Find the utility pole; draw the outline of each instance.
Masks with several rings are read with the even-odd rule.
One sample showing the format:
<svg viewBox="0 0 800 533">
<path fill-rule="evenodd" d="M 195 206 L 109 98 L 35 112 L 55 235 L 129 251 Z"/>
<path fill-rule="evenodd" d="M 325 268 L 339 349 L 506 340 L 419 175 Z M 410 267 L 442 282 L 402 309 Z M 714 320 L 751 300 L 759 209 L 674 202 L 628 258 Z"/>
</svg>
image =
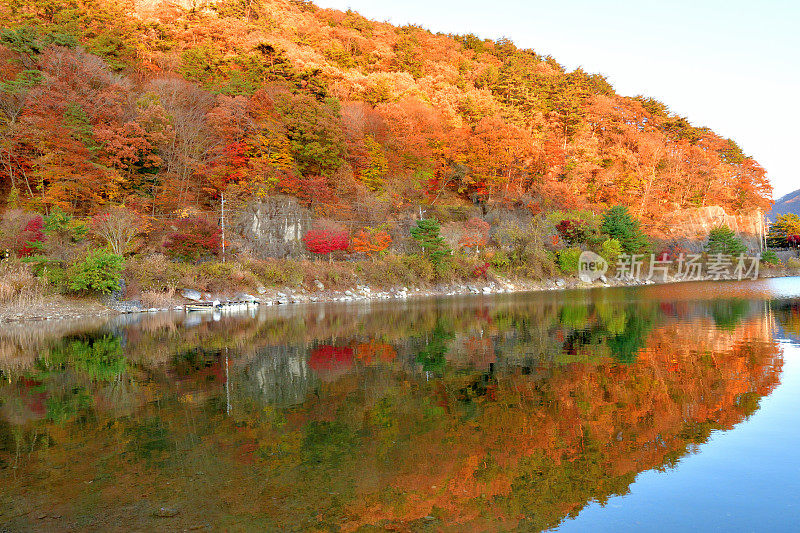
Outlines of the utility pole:
<svg viewBox="0 0 800 533">
<path fill-rule="evenodd" d="M 222 262 L 225 263 L 225 213 L 224 208 L 225 210 L 225 204 L 224 193 L 221 193 L 221 219 L 222 241 Z"/>
</svg>

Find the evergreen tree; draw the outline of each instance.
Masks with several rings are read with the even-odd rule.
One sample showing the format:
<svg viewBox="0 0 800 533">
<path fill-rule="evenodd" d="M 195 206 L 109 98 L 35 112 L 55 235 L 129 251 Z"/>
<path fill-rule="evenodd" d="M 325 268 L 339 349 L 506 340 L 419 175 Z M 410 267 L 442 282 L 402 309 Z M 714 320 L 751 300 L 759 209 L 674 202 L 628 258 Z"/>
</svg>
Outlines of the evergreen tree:
<svg viewBox="0 0 800 533">
<path fill-rule="evenodd" d="M 424 254 L 434 263 L 438 263 L 445 257 L 451 253 L 445 241 L 440 234 L 440 224 L 434 219 L 421 219 L 417 221 L 417 225 L 410 230 L 412 236 L 422 248 Z"/>
<path fill-rule="evenodd" d="M 628 211 L 627 207 L 618 205 L 611 208 L 603 214 L 602 221 L 602 227 L 603 231 L 613 238 L 618 240 L 621 244 L 624 251 L 629 254 L 643 253 L 649 248 L 650 244 L 647 238 L 642 232 L 639 223 Z"/>
</svg>

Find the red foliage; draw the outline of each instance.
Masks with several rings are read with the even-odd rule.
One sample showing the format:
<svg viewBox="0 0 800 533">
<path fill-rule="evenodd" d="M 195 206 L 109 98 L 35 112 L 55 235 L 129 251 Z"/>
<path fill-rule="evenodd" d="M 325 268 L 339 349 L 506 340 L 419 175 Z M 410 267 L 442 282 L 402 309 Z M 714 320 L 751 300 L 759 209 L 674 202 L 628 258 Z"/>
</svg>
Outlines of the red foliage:
<svg viewBox="0 0 800 533">
<path fill-rule="evenodd" d="M 472 273 L 473 277 L 478 278 L 486 278 L 487 273 L 490 263 L 487 262 L 482 265 L 479 265 L 474 268 Z"/>
<path fill-rule="evenodd" d="M 179 259 L 190 261 L 196 261 L 203 257 L 218 255 L 221 248 L 221 230 L 215 223 L 201 217 L 191 217 L 178 220 L 176 224 L 176 231 L 170 235 L 164 245 L 168 254 Z"/>
<path fill-rule="evenodd" d="M 354 355 L 352 348 L 348 347 L 337 347 L 329 345 L 322 345 L 313 349 L 310 354 L 309 363 L 309 367 L 317 372 L 324 373 L 345 370 L 352 366 Z"/>
<path fill-rule="evenodd" d="M 792 235 L 787 238 L 787 242 L 789 246 L 794 247 L 800 247 L 800 235 Z"/>
<path fill-rule="evenodd" d="M 323 228 L 321 229 L 312 229 L 308 231 L 302 239 L 306 247 L 310 252 L 321 255 L 327 255 L 338 250 L 346 250 L 349 245 L 349 234 L 345 231 L 340 231 L 332 229 Z"/>
<path fill-rule="evenodd" d="M 479 217 L 471 217 L 464 225 L 464 233 L 458 243 L 462 246 L 468 247 L 479 246 L 484 246 L 488 243 L 490 228 L 490 224 Z"/>
<path fill-rule="evenodd" d="M 555 226 L 556 228 L 566 243 L 571 245 L 583 242 L 587 238 L 588 230 L 583 221 L 575 219 L 565 219 Z"/>
<path fill-rule="evenodd" d="M 19 237 L 19 240 L 24 243 L 19 252 L 19 257 L 27 257 L 32 256 L 36 248 L 36 243 L 44 242 L 45 238 L 43 230 L 43 218 L 40 216 L 36 216 L 27 223 Z"/>
</svg>

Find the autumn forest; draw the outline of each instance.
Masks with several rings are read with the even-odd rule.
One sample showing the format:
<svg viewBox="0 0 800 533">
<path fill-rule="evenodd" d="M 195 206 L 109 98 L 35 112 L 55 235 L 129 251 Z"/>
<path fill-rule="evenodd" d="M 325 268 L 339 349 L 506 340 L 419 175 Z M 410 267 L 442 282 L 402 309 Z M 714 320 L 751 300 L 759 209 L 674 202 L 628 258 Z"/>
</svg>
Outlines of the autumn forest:
<svg viewBox="0 0 800 533">
<path fill-rule="evenodd" d="M 347 253 L 373 258 L 422 250 L 436 269 L 403 263 L 413 279 L 442 277 L 436 254 L 495 246 L 501 255 L 477 256 L 459 267 L 468 276 L 511 267 L 526 277 L 546 276 L 563 269 L 557 248 L 587 243 L 597 249 L 610 237 L 605 256 L 611 259 L 621 251 L 661 251 L 656 247 L 631 247 L 600 227 L 600 215 L 615 207 L 651 235 L 660 235 L 678 211 L 713 206 L 732 216 L 752 214 L 771 205 L 771 188 L 763 168 L 735 143 L 672 113 L 666 104 L 645 96 L 621 97 L 602 75 L 566 69 L 554 59 L 505 40 L 484 40 L 475 36 L 435 34 L 416 26 L 397 27 L 299 0 L 223 0 L 195 6 L 139 1 L 12 0 L 0 6 L 0 205 L 6 209 L 0 236 L 7 255 L 36 256 L 49 266 L 49 283 L 105 292 L 111 285 L 92 286 L 61 273 L 83 260 L 114 267 L 135 251 L 188 261 L 220 255 L 223 196 L 229 213 L 228 252 L 253 257 L 284 257 L 294 252 L 259 249 L 270 237 L 247 235 L 251 213 L 278 202 L 302 226 L 294 251 L 332 258 Z M 418 219 L 435 221 L 427 230 L 428 243 L 408 231 Z M 91 255 L 100 246 L 109 246 L 115 257 Z"/>
</svg>

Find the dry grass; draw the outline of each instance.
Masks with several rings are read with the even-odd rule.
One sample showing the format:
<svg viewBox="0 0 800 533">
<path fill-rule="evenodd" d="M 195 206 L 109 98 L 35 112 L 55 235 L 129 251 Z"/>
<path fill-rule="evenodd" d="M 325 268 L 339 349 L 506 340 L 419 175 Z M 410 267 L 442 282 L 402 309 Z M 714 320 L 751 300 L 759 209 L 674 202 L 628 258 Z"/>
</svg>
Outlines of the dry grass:
<svg viewBox="0 0 800 533">
<path fill-rule="evenodd" d="M 29 266 L 17 260 L 9 259 L 0 261 L 0 303 L 14 306 L 39 303 L 42 299 L 46 288 L 46 281 L 34 275 Z"/>
<path fill-rule="evenodd" d="M 175 289 L 171 288 L 165 292 L 151 291 L 146 291 L 141 294 L 140 299 L 144 307 L 151 308 L 167 308 L 173 306 L 175 303 Z"/>
</svg>

